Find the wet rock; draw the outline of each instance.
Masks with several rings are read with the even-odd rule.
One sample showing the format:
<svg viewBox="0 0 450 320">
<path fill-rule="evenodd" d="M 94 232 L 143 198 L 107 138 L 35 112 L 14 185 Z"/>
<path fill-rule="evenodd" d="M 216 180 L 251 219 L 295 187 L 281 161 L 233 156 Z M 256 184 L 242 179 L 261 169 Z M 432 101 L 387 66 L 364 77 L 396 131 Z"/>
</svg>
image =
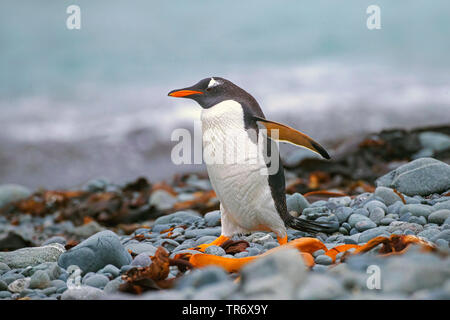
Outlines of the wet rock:
<svg viewBox="0 0 450 320">
<path fill-rule="evenodd" d="M 349 223 L 351 227 L 355 227 L 356 223 L 360 222 L 361 221 L 370 221 L 370 219 L 369 218 L 365 216 L 360 214 L 354 213 L 348 219 L 348 223 Z"/>
<path fill-rule="evenodd" d="M 353 213 L 353 209 L 348 207 L 340 207 L 336 209 L 335 214 L 338 219 L 339 223 L 343 223 L 347 221 L 348 217 Z"/>
<path fill-rule="evenodd" d="M 57 243 L 53 243 L 45 246 L 40 247 L 24 248 L 20 249 L 10 252 L 0 252 L 0 261 L 8 265 L 11 269 L 20 268 L 24 268 L 28 266 L 34 266 L 46 262 L 54 262 L 58 260 L 59 256 L 65 252 L 65 248 L 61 245 Z"/>
<path fill-rule="evenodd" d="M 377 227 L 376 223 L 370 220 L 363 220 L 361 221 L 360 221 L 355 224 L 355 228 L 360 232 L 367 231 L 365 230 L 371 229 Z"/>
<path fill-rule="evenodd" d="M 110 264 L 114 265 L 119 268 L 123 266 L 131 263 L 131 256 L 122 245 L 117 235 L 109 230 L 98 233 L 90 237 L 60 256 L 57 263 L 62 267 L 67 269 L 71 265 L 76 265 L 85 273 L 92 271 L 95 272 L 107 265 Z"/>
<path fill-rule="evenodd" d="M 450 189 L 450 167 L 448 164 L 432 158 L 421 158 L 401 166 L 376 180 L 377 186 L 382 186 L 394 188 L 399 191 L 407 195 L 428 195 L 434 193 L 440 193 Z"/>
</svg>

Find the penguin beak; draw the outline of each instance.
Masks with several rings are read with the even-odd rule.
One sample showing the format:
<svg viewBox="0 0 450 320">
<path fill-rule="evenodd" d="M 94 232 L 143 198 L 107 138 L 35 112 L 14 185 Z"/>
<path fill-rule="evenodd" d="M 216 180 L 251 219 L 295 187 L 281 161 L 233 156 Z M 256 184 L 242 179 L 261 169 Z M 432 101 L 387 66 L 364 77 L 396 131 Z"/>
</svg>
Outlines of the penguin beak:
<svg viewBox="0 0 450 320">
<path fill-rule="evenodd" d="M 203 92 L 195 90 L 193 90 L 190 88 L 186 88 L 182 89 L 179 89 L 173 90 L 167 94 L 169 95 L 167 96 L 177 97 L 181 97 L 188 98 L 193 95 L 199 94 L 203 94 Z"/>
</svg>

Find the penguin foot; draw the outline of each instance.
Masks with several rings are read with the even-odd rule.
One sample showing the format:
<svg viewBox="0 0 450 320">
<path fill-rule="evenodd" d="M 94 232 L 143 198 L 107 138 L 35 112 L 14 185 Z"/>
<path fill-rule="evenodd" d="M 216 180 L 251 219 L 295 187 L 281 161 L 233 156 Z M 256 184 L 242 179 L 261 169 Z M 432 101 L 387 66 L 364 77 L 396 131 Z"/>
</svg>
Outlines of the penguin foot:
<svg viewBox="0 0 450 320">
<path fill-rule="evenodd" d="M 277 241 L 279 242 L 280 246 L 287 244 L 287 238 L 288 240 L 287 234 L 286 236 L 282 238 L 277 236 Z"/>
<path fill-rule="evenodd" d="M 196 247 L 190 249 L 194 250 L 197 250 L 203 252 L 209 247 L 214 245 L 219 246 L 220 246 L 224 243 L 230 239 L 231 238 L 222 235 L 221 236 L 217 238 L 213 241 L 210 243 L 206 244 L 202 244 Z"/>
</svg>

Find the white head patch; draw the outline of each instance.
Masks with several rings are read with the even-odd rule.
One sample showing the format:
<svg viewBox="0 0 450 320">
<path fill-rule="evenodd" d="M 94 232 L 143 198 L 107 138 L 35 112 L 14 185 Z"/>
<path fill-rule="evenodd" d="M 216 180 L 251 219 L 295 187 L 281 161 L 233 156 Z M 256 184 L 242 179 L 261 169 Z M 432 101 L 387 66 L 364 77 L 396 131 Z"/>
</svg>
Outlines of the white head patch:
<svg viewBox="0 0 450 320">
<path fill-rule="evenodd" d="M 208 89 L 218 85 L 221 83 L 217 81 L 213 78 L 212 77 L 208 85 Z"/>
</svg>

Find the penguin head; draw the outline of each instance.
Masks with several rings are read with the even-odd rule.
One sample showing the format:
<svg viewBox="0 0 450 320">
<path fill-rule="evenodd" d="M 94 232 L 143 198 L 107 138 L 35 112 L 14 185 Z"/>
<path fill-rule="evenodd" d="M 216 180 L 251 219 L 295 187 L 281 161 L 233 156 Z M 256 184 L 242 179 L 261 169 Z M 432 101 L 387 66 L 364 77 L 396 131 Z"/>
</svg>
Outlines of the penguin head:
<svg viewBox="0 0 450 320">
<path fill-rule="evenodd" d="M 244 95 L 249 95 L 245 91 L 234 84 L 230 81 L 219 77 L 211 77 L 200 80 L 199 82 L 192 86 L 180 89 L 173 90 L 167 95 L 174 97 L 188 98 L 194 100 L 206 109 L 211 107 L 223 101 L 237 98 Z"/>
</svg>

